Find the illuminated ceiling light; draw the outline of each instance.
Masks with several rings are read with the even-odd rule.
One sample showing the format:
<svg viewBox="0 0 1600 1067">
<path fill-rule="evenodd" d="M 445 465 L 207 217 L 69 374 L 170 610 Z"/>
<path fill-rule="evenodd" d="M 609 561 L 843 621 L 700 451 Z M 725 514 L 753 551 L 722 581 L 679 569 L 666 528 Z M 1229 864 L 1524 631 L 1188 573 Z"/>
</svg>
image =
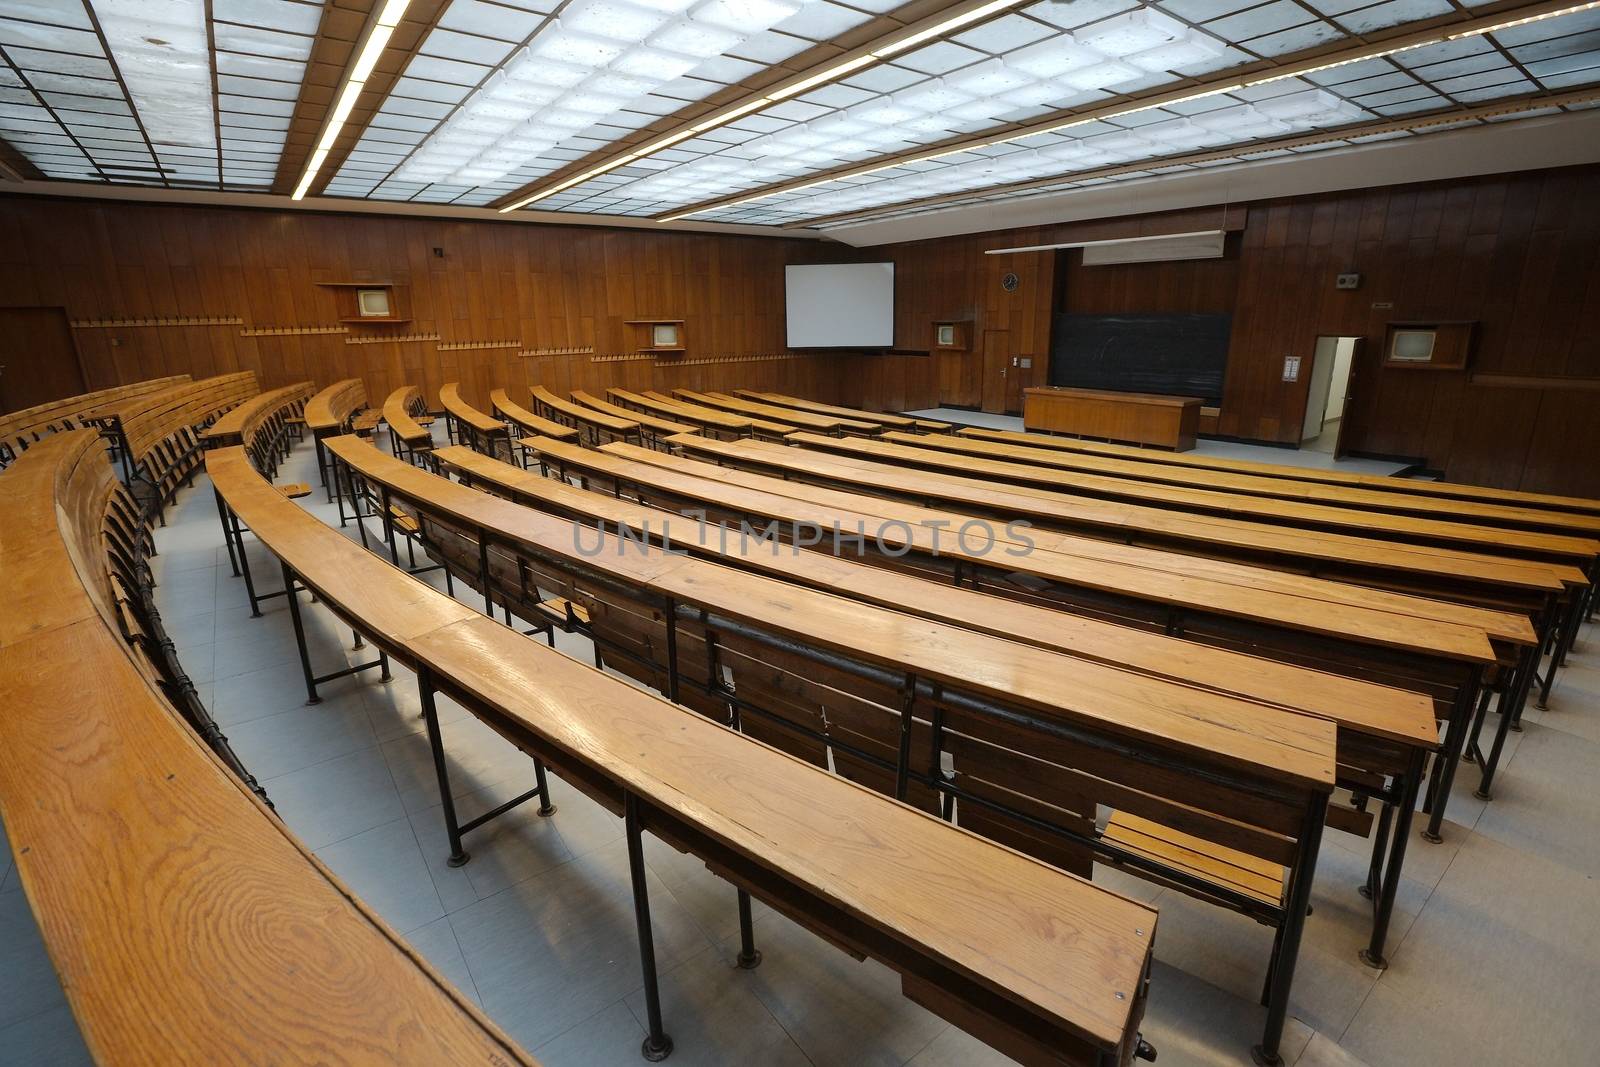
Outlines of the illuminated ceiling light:
<svg viewBox="0 0 1600 1067">
<path fill-rule="evenodd" d="M 500 214 L 518 210 L 580 183 L 618 168 L 631 160 L 651 155 L 700 133 L 719 127 L 748 114 L 841 78 L 932 38 L 943 36 L 1017 6 L 1026 0 L 990 0 L 984 3 L 946 17 L 926 27 L 911 30 L 870 47 L 866 53 L 839 61 L 819 71 L 782 84 L 760 96 L 715 112 L 685 130 L 659 138 L 635 150 L 627 159 L 606 161 L 576 177 L 542 189 L 500 209 Z M 773 0 L 715 0 L 692 13 L 691 18 L 717 26 L 728 26 L 726 10 L 749 6 L 762 7 Z"/>
<path fill-rule="evenodd" d="M 1496 32 L 1549 19 L 1600 8 L 1600 0 L 1534 14 L 1498 23 L 1480 28 L 1475 28 L 1448 35 L 1445 39 L 1454 40 Z"/>
<path fill-rule="evenodd" d="M 338 137 L 377 62 L 411 0 L 385 0 L 360 47 L 355 61 L 335 103 L 326 120 L 321 135 L 291 198 L 297 201 L 305 197 Z"/>
</svg>

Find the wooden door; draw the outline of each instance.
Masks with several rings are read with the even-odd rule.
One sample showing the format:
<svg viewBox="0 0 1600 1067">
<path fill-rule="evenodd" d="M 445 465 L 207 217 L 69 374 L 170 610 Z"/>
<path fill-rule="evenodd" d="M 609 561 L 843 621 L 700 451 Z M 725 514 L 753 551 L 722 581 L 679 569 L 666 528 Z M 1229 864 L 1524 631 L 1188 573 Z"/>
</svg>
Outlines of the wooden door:
<svg viewBox="0 0 1600 1067">
<path fill-rule="evenodd" d="M 984 330 L 982 353 L 983 358 L 982 411 L 1000 413 L 1020 410 L 1020 378 L 1011 366 L 1012 358 L 1010 330 Z"/>
<path fill-rule="evenodd" d="M 1353 340 L 1348 372 L 1342 387 L 1345 393 L 1338 429 L 1332 454 L 1336 459 L 1345 453 L 1344 442 L 1352 414 L 1352 402 L 1354 397 L 1364 350 L 1364 338 L 1356 336 Z M 1339 383 L 1335 383 L 1335 388 L 1339 387 Z"/>
<path fill-rule="evenodd" d="M 0 413 L 16 411 L 88 391 L 64 307 L 14 307 L 0 309 Z"/>
</svg>

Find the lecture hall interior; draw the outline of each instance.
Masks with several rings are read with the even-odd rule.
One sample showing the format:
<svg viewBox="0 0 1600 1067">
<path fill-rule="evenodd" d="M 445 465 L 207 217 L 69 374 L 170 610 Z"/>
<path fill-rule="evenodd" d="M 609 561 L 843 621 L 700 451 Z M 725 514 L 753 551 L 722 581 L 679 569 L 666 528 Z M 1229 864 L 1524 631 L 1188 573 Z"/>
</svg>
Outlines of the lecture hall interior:
<svg viewBox="0 0 1600 1067">
<path fill-rule="evenodd" d="M 149 1064 L 923 1067 L 1506 1067 L 1595 1064 L 1600 1041 L 1600 628 L 1600 1 L 1517 0 L 0 0 L 0 1067 Z"/>
</svg>

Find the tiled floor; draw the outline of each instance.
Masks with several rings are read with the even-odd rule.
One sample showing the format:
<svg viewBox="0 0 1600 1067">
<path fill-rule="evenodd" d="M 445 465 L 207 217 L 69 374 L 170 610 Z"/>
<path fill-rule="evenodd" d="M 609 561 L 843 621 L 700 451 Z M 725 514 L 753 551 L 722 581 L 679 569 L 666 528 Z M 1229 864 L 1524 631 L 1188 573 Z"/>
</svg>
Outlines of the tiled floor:
<svg viewBox="0 0 1600 1067">
<path fill-rule="evenodd" d="M 202 695 L 289 825 L 392 924 L 545 1064 L 637 1065 L 643 1007 L 620 822 L 555 779 L 556 815 L 543 820 L 525 806 L 468 836 L 471 863 L 451 870 L 415 689 L 404 672 L 385 685 L 372 672 L 324 686 L 321 705 L 305 707 L 295 646 L 282 599 L 250 619 L 242 581 L 231 576 L 206 481 L 180 497 L 158 539 L 159 605 Z M 1600 658 L 1588 629 L 1546 712 L 1528 711 L 1526 733 L 1513 735 L 1492 805 L 1472 799 L 1473 770 L 1459 774 L 1444 845 L 1413 841 L 1391 942 L 1392 967 L 1381 975 L 1359 964 L 1366 914 L 1354 889 L 1364 874 L 1365 842 L 1330 830 L 1319 867 L 1314 906 L 1295 986 L 1285 1055 L 1303 1067 L 1593 1062 L 1600 1039 L 1600 921 L 1596 917 L 1600 846 Z M 757 904 L 756 933 L 766 961 L 752 973 L 731 966 L 738 936 L 734 892 L 696 861 L 646 838 L 665 1016 L 677 1047 L 669 1063 L 982 1065 L 1004 1060 L 900 996 L 894 975 L 873 963 L 858 963 Z M 1103 880 L 1162 908 L 1147 1033 L 1165 1066 L 1244 1063 L 1263 1016 L 1257 1001 L 1272 933 L 1265 926 L 1107 871 Z M 88 1058 L 43 950 L 6 848 L 0 878 L 0 1064 L 75 1064 Z M 466 818 L 529 787 L 528 760 L 448 700 L 440 703 L 458 808 Z M 319 671 L 362 656 L 321 607 L 306 608 L 313 660 Z M 308 445 L 281 471 L 280 480 L 318 481 Z M 250 554 L 262 588 L 276 588 L 275 568 L 258 548 Z M 334 511 L 316 495 L 300 502 L 332 524 Z M 584 641 L 562 637 L 560 648 L 587 661 Z M 1256 449 L 1256 456 L 1283 460 L 1294 453 Z"/>
</svg>

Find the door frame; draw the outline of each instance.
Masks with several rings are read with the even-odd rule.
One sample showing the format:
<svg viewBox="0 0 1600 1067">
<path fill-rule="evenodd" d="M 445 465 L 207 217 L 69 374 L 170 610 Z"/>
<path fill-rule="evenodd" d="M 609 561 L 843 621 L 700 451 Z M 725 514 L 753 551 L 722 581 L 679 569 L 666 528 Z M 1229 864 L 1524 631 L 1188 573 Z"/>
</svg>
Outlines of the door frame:
<svg viewBox="0 0 1600 1067">
<path fill-rule="evenodd" d="M 1010 412 L 1008 407 L 1011 364 L 1015 356 L 1011 351 L 1011 330 L 1007 328 L 987 328 L 982 331 L 981 345 L 982 375 L 982 386 L 980 396 L 980 409 L 988 413 L 1005 414 Z M 991 352 L 991 338 L 999 351 L 993 359 Z"/>
</svg>

